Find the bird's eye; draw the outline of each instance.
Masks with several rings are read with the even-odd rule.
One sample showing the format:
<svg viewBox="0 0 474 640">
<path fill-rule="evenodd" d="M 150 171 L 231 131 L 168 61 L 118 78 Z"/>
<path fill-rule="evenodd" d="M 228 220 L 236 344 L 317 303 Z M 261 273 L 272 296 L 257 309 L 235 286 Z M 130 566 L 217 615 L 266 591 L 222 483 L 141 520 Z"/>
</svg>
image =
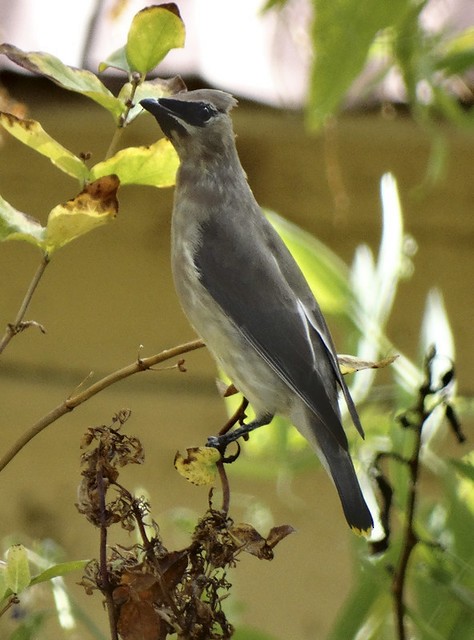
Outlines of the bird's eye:
<svg viewBox="0 0 474 640">
<path fill-rule="evenodd" d="M 203 122 L 207 122 L 213 117 L 217 115 L 217 113 L 216 109 L 212 106 L 208 104 L 203 104 L 201 107 L 201 114 L 200 114 Z"/>
</svg>

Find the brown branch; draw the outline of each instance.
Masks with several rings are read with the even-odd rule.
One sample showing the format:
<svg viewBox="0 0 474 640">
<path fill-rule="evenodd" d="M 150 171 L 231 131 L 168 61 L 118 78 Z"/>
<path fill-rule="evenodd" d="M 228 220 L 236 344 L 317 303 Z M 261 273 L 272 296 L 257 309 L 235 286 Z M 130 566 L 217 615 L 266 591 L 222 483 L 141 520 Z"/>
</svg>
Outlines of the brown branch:
<svg viewBox="0 0 474 640">
<path fill-rule="evenodd" d="M 49 255 L 45 253 L 42 260 L 35 273 L 22 302 L 20 308 L 14 321 L 8 324 L 5 332 L 0 342 L 0 354 L 2 353 L 13 337 L 29 326 L 39 326 L 42 331 L 45 331 L 41 326 L 34 322 L 24 322 L 23 320 L 34 293 L 39 283 L 50 260 Z"/>
<path fill-rule="evenodd" d="M 19 452 L 27 444 L 44 429 L 57 420 L 108 387 L 134 374 L 151 369 L 156 365 L 188 352 L 205 347 L 202 340 L 198 339 L 193 341 L 165 350 L 156 355 L 145 358 L 140 358 L 133 363 L 106 376 L 83 391 L 69 397 L 39 420 L 21 436 L 0 460 L 0 471 L 2 471 Z"/>
</svg>

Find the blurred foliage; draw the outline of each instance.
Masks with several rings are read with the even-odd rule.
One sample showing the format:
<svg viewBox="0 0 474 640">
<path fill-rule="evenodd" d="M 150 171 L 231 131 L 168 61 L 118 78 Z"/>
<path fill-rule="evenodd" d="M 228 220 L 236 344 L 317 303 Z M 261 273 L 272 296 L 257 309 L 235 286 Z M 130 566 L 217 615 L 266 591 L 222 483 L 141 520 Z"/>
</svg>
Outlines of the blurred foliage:
<svg viewBox="0 0 474 640">
<path fill-rule="evenodd" d="M 391 101 L 385 98 L 384 82 L 395 80 L 398 96 L 395 100 L 407 105 L 415 119 L 430 132 L 432 147 L 426 179 L 431 182 L 438 177 L 443 168 L 447 149 L 443 134 L 437 126 L 439 116 L 455 126 L 472 130 L 474 121 L 472 84 L 474 65 L 474 27 L 470 25 L 458 32 L 446 25 L 435 32 L 426 16 L 430 12 L 442 22 L 442 12 L 437 10 L 436 3 L 429 0 L 367 0 L 361 3 L 354 0 L 311 0 L 314 13 L 310 36 L 313 58 L 307 107 L 307 118 L 310 128 L 319 129 L 346 104 L 353 102 L 372 105 Z M 265 6 L 267 10 L 282 8 L 289 0 L 269 0 Z M 448 2 L 444 10 L 450 11 Z"/>
</svg>

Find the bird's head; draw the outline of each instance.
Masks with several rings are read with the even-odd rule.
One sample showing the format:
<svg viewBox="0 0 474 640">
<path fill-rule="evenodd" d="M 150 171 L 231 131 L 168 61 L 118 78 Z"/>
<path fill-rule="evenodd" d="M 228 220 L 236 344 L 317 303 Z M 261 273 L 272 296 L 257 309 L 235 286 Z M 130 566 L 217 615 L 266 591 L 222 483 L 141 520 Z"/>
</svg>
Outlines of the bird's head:
<svg viewBox="0 0 474 640">
<path fill-rule="evenodd" d="M 163 132 L 175 147 L 181 159 L 192 150 L 196 153 L 211 152 L 218 153 L 226 147 L 229 141 L 233 142 L 234 136 L 229 112 L 238 103 L 231 95 L 223 91 L 207 89 L 202 89 L 180 93 L 170 97 L 156 98 L 148 98 L 140 101 L 141 106 L 155 116 Z"/>
</svg>

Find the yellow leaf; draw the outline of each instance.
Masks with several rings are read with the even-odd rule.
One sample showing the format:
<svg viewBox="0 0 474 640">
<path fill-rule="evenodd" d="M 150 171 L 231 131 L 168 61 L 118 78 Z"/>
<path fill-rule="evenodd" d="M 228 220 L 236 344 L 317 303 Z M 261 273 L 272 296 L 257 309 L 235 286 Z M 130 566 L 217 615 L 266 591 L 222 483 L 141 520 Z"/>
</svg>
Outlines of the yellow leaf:
<svg viewBox="0 0 474 640">
<path fill-rule="evenodd" d="M 204 485 L 213 483 L 217 470 L 216 464 L 219 460 L 221 456 L 219 451 L 212 447 L 196 447 L 187 449 L 187 457 L 183 457 L 178 451 L 176 454 L 174 464 L 178 472 L 190 482 L 196 485 Z"/>
<path fill-rule="evenodd" d="M 123 149 L 107 160 L 99 163 L 91 168 L 90 175 L 92 179 L 113 173 L 119 177 L 121 184 L 138 184 L 159 187 L 166 187 L 174 185 L 176 173 L 179 163 L 176 152 L 167 139 L 161 139 L 149 146 L 131 147 Z"/>
<path fill-rule="evenodd" d="M 82 192 L 72 199 L 55 207 L 49 214 L 44 243 L 45 250 L 50 253 L 70 242 L 76 238 L 110 221 L 115 218 L 118 210 L 118 202 L 116 194 L 120 182 L 117 176 L 111 175 L 101 178 L 87 185 Z"/>
<path fill-rule="evenodd" d="M 87 168 L 82 160 L 60 144 L 45 131 L 39 122 L 31 119 L 22 119 L 17 117 L 10 113 L 0 112 L 0 125 L 13 136 L 29 147 L 50 159 L 52 163 L 65 173 L 82 181 L 87 177 Z"/>
</svg>

